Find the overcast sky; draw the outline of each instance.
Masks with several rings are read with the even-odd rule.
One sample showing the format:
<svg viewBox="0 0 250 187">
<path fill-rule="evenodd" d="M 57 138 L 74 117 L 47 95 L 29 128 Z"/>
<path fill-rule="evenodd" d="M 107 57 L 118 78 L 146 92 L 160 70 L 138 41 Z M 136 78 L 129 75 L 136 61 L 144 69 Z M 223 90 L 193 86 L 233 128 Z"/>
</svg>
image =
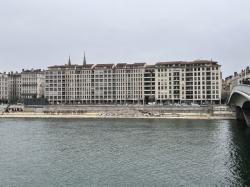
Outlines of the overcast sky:
<svg viewBox="0 0 250 187">
<path fill-rule="evenodd" d="M 140 62 L 154 63 L 160 61 L 207 59 L 217 61 L 222 65 L 223 75 L 226 76 L 250 64 L 250 0 L 244 0 L 5 0 L 1 0 L 0 5 L 0 72 L 14 70 L 18 70 L 30 68 L 45 68 L 50 65 L 66 64 L 70 54 L 73 63 L 82 63 L 84 50 L 86 53 L 87 63 L 118 63 L 125 62 L 129 63 Z"/>
</svg>

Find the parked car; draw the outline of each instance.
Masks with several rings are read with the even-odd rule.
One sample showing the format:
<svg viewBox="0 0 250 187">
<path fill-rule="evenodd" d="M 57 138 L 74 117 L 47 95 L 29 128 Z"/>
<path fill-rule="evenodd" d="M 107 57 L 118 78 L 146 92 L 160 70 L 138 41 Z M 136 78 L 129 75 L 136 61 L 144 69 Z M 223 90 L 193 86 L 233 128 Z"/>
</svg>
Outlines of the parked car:
<svg viewBox="0 0 250 187">
<path fill-rule="evenodd" d="M 195 103 L 191 103 L 191 106 L 196 107 L 201 106 L 199 104 Z"/>
</svg>

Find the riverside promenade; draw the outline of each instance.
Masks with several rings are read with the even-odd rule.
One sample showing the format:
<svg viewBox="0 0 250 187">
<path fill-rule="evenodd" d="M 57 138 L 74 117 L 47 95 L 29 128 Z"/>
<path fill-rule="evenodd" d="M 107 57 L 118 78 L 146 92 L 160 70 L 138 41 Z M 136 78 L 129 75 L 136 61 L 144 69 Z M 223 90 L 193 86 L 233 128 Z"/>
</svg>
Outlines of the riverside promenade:
<svg viewBox="0 0 250 187">
<path fill-rule="evenodd" d="M 57 105 L 35 106 L 30 107 L 24 106 L 14 105 L 9 107 L 8 111 L 1 110 L 0 117 L 5 118 L 120 118 L 129 119 L 127 118 L 146 119 L 151 118 L 155 119 L 159 118 L 160 119 L 235 119 L 235 113 L 231 111 L 230 107 L 224 106 L 178 106 L 144 105 Z"/>
</svg>

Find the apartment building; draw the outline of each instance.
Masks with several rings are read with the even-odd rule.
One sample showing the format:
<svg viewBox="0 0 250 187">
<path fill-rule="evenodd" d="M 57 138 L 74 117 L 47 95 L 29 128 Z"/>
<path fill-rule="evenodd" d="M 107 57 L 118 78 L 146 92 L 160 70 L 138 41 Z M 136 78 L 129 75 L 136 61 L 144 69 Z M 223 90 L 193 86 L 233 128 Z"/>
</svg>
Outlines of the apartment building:
<svg viewBox="0 0 250 187">
<path fill-rule="evenodd" d="M 91 82 L 92 68 L 91 70 L 92 65 L 81 65 L 83 66 L 78 65 L 74 65 L 67 68 L 66 67 L 65 76 L 65 87 L 62 89 L 65 89 L 65 103 L 74 104 L 78 104 L 82 103 L 86 104 L 91 102 Z"/>
<path fill-rule="evenodd" d="M 92 70 L 93 65 L 89 64 L 83 65 L 72 65 L 71 62 L 67 64 L 60 66 L 54 66 L 48 67 L 48 69 L 45 73 L 45 97 L 50 103 L 57 104 L 65 103 L 66 104 L 74 104 L 85 103 L 83 104 L 91 103 L 94 98 L 93 94 L 92 86 L 92 77 L 93 79 Z"/>
<path fill-rule="evenodd" d="M 150 103 L 155 102 L 155 75 L 156 77 L 155 72 L 155 65 L 146 65 L 144 71 L 144 101 L 142 102 L 146 103 Z"/>
<path fill-rule="evenodd" d="M 66 67 L 64 66 L 52 66 L 47 68 L 49 69 L 45 71 L 45 98 L 52 103 L 55 104 L 63 103 L 66 99 L 65 98 L 65 75 Z"/>
<path fill-rule="evenodd" d="M 176 62 L 160 62 L 155 65 L 156 69 L 156 79 L 155 83 L 156 95 L 156 101 L 165 103 L 166 102 L 189 102 L 187 103 L 194 102 L 200 103 L 215 102 L 219 102 L 221 98 L 221 74 L 220 65 L 216 62 L 212 61 L 200 60 L 189 62 L 178 61 Z"/>
<path fill-rule="evenodd" d="M 143 94 L 144 96 L 144 70 L 146 63 L 136 63 L 132 64 L 122 63 L 118 63 L 114 68 L 114 75 L 115 85 L 114 83 L 115 97 L 116 103 L 122 104 L 129 103 L 139 103 L 143 104 L 144 99 Z"/>
<path fill-rule="evenodd" d="M 118 103 L 122 104 L 129 103 L 143 103 L 144 79 L 143 81 L 145 63 L 125 64 L 117 64 L 116 66 L 113 64 L 98 64 L 94 65 L 90 64 L 80 65 L 73 65 L 70 63 L 62 66 L 53 66 L 49 67 L 45 74 L 45 96 L 50 103 L 58 104 L 62 103 L 69 104 L 107 104 Z"/>
<path fill-rule="evenodd" d="M 9 102 L 18 102 L 16 101 L 20 100 L 21 96 L 21 74 L 17 72 L 13 73 L 14 72 L 10 72 L 9 74 L 8 72 L 8 98 Z"/>
<path fill-rule="evenodd" d="M 0 73 L 0 101 L 1 103 L 5 103 L 8 102 L 8 95 L 9 97 L 8 92 L 8 75 L 4 72 L 5 73 Z"/>
<path fill-rule="evenodd" d="M 236 72 L 234 72 L 234 74 L 225 78 L 224 84 L 223 86 L 225 90 L 229 90 L 231 92 L 234 86 L 236 86 L 243 83 L 244 85 L 244 80 L 250 80 L 250 67 L 248 66 L 244 69 L 242 69 L 240 73 Z"/>
<path fill-rule="evenodd" d="M 93 86 L 92 79 L 94 78 L 93 75 L 92 70 L 93 64 L 86 64 L 86 59 L 84 65 L 80 66 L 78 70 L 76 71 L 81 74 L 77 76 L 79 77 L 78 78 L 76 86 L 77 87 L 76 92 L 77 90 L 77 97 L 78 103 L 88 104 L 92 103 L 93 95 Z"/>
<path fill-rule="evenodd" d="M 115 102 L 115 95 L 116 97 L 115 88 L 115 80 L 114 76 L 115 76 L 113 69 L 114 68 L 114 64 L 97 64 L 91 69 L 93 70 L 92 75 L 93 75 L 92 78 L 92 101 L 97 104 L 110 104 Z"/>
<path fill-rule="evenodd" d="M 40 98 L 44 97 L 44 92 L 45 76 L 45 72 L 40 69 L 35 70 L 33 69 L 29 70 L 22 70 L 21 75 L 21 98 L 23 99 Z"/>
<path fill-rule="evenodd" d="M 148 65 L 145 63 L 139 63 L 129 64 L 125 63 L 111 64 L 81 65 L 72 65 L 69 58 L 69 63 L 62 66 L 51 66 L 45 73 L 45 96 L 50 103 L 57 104 L 61 103 L 70 104 L 114 104 L 137 103 L 144 104 L 156 102 L 159 103 L 179 103 L 183 102 L 188 103 L 219 103 L 221 98 L 221 78 L 220 65 L 216 62 L 212 61 L 200 60 L 189 62 L 184 61 L 164 62 L 160 62 L 153 65 Z"/>
<path fill-rule="evenodd" d="M 176 62 L 159 62 L 161 63 L 157 63 L 155 67 L 156 67 L 155 72 L 156 78 L 155 76 L 156 99 L 157 102 L 175 101 L 177 102 L 181 100 L 186 98 L 185 87 L 186 68 L 183 64 Z"/>
<path fill-rule="evenodd" d="M 217 62 L 204 60 L 191 61 L 191 62 L 184 61 L 160 62 L 153 65 L 148 65 L 145 63 L 139 63 L 129 64 L 125 63 L 111 64 L 86 64 L 86 59 L 82 65 L 72 65 L 70 58 L 68 64 L 60 66 L 50 66 L 46 71 L 38 70 L 24 70 L 20 73 L 0 74 L 0 101 L 16 101 L 20 99 L 42 98 L 45 97 L 52 104 L 121 104 L 134 103 L 145 104 L 154 102 L 163 104 L 184 102 L 187 103 L 219 103 L 221 99 L 221 92 L 222 88 L 221 77 L 221 67 Z M 249 68 L 238 77 L 248 77 Z"/>
</svg>

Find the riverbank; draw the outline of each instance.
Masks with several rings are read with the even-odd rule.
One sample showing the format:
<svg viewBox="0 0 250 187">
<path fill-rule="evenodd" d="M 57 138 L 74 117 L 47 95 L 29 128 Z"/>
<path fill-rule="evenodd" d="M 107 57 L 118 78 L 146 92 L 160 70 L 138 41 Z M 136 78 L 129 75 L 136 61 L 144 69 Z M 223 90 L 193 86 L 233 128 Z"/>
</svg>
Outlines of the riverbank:
<svg viewBox="0 0 250 187">
<path fill-rule="evenodd" d="M 103 113 L 87 113 L 79 114 L 73 113 L 69 114 L 55 113 L 48 114 L 40 113 L 20 112 L 18 113 L 4 113 L 0 114 L 0 118 L 66 118 L 68 119 L 73 118 L 77 118 L 82 119 L 80 118 L 99 119 L 235 119 L 235 115 L 213 115 L 215 116 L 205 113 L 168 113 L 152 115 L 129 115 L 125 114 L 123 115 L 119 114 Z"/>
<path fill-rule="evenodd" d="M 3 110 L 0 114 L 0 118 L 91 118 L 110 119 L 114 118 L 131 119 L 192 119 L 235 119 L 235 113 L 231 111 L 231 109 L 225 105 L 215 106 L 200 107 L 182 106 L 177 107 L 175 106 L 149 106 L 137 105 L 125 106 L 95 105 L 84 105 L 80 106 L 64 105 L 60 106 L 56 105 L 38 106 L 40 107 L 31 106 L 22 106 L 18 109 L 21 106 L 13 105 L 9 106 L 8 110 Z"/>
</svg>

